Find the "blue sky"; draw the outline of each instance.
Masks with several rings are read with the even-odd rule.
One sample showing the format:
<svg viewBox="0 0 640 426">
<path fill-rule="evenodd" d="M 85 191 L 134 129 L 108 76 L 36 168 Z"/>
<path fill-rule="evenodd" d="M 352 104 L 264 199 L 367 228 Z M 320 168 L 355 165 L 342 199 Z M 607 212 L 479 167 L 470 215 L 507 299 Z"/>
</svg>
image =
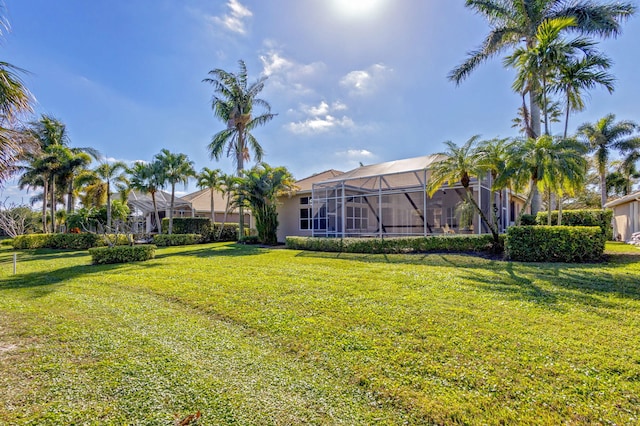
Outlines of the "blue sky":
<svg viewBox="0 0 640 426">
<path fill-rule="evenodd" d="M 206 166 L 233 172 L 232 159 L 211 160 L 207 148 L 212 136 L 225 127 L 211 112 L 212 87 L 201 82 L 214 67 L 236 72 L 238 59 L 246 61 L 251 82 L 263 74 L 269 77 L 261 97 L 269 102 L 278 117 L 254 133 L 266 151 L 265 162 L 287 166 L 297 179 L 331 168 L 347 171 L 362 162 L 367 164 L 434 153 L 442 150 L 446 140 L 462 143 L 476 133 L 486 138 L 516 136 L 511 124 L 521 100 L 510 89 L 514 71 L 503 69 L 500 58 L 486 63 L 458 87 L 446 79 L 447 73 L 464 59 L 468 51 L 476 48 L 489 29 L 484 19 L 464 7 L 464 1 L 438 0 L 108 0 L 4 0 L 12 29 L 1 47 L 2 60 L 30 71 L 23 79 L 36 98 L 36 113 L 52 114 L 67 124 L 72 146 L 97 148 L 106 157 L 127 161 L 149 160 L 163 148 L 187 154 L 198 170 Z M 638 82 L 640 17 L 626 22 L 622 36 L 602 43 L 601 47 L 613 60 L 617 84 L 613 96 L 601 89 L 592 91 L 586 111 L 571 116 L 570 129 L 613 112 L 620 119 L 640 120 L 640 86 Z M 5 188 L 3 196 L 20 197 L 10 185 Z M 551 130 L 560 134 L 561 123 Z M 196 190 L 193 182 L 186 191 Z"/>
</svg>

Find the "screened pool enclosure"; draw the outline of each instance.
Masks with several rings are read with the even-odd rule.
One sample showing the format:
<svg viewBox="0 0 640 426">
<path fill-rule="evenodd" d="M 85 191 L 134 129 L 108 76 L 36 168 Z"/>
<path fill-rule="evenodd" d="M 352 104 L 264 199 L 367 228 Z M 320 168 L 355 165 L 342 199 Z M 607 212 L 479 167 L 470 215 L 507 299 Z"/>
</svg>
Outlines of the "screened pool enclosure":
<svg viewBox="0 0 640 426">
<path fill-rule="evenodd" d="M 464 190 L 461 186 L 444 186 L 431 197 L 427 196 L 425 188 L 430 175 L 430 166 L 440 158 L 436 154 L 361 167 L 313 185 L 307 213 L 313 237 L 370 237 L 415 236 L 452 233 L 485 233 L 489 230 L 481 224 L 479 216 L 460 196 Z M 494 212 L 498 217 L 501 230 L 505 228 L 510 214 L 506 194 L 492 193 L 490 189 L 490 175 L 485 178 L 472 181 L 474 197 L 488 218 Z"/>
</svg>

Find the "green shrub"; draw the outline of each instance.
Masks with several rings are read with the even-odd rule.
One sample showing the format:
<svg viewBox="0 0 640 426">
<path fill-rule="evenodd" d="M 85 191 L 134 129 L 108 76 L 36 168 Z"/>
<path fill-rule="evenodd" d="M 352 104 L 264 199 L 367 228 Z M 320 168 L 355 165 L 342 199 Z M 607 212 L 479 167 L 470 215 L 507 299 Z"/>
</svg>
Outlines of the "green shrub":
<svg viewBox="0 0 640 426">
<path fill-rule="evenodd" d="M 64 249 L 85 250 L 89 248 L 107 245 L 105 237 L 119 245 L 129 245 L 129 240 L 128 236 L 123 234 L 102 236 L 104 235 L 90 233 L 72 234 L 57 233 L 55 234 L 31 234 L 19 236 L 13 239 L 13 245 L 14 249 L 36 249 L 41 248 Z"/>
<path fill-rule="evenodd" d="M 527 226 L 534 225 L 536 224 L 536 217 L 535 215 L 527 214 L 523 214 L 521 218 L 521 222 L 519 223 L 523 226 Z"/>
<path fill-rule="evenodd" d="M 240 238 L 239 242 L 245 244 L 259 244 L 260 242 L 259 237 L 256 235 L 248 235 L 250 236 L 245 236 Z"/>
<path fill-rule="evenodd" d="M 448 235 L 446 236 L 409 237 L 397 237 L 380 239 L 376 238 L 342 238 L 296 237 L 286 237 L 286 247 L 293 249 L 317 251 L 361 253 L 410 253 L 433 252 L 455 252 L 459 253 L 472 252 L 500 252 L 504 239 L 502 235 L 500 239 L 500 247 L 494 248 L 492 235 Z"/>
<path fill-rule="evenodd" d="M 605 243 L 605 238 L 599 227 L 569 226 L 516 226 L 508 228 L 505 244 L 505 254 L 508 259 L 529 262 L 586 262 L 600 260 L 603 254 Z"/>
<path fill-rule="evenodd" d="M 173 219 L 173 225 L 172 234 L 199 234 L 203 235 L 206 234 L 207 230 L 210 226 L 211 222 L 210 218 L 196 217 L 178 217 Z M 162 231 L 164 234 L 168 233 L 169 223 L 169 218 L 162 218 Z"/>
<path fill-rule="evenodd" d="M 223 242 L 228 241 L 237 241 L 239 229 L 239 225 L 236 223 L 225 224 L 222 229 L 222 233 L 220 233 L 220 227 L 223 225 L 220 223 L 216 223 L 212 227 L 210 222 L 202 234 L 204 242 L 212 242 L 219 241 Z"/>
<path fill-rule="evenodd" d="M 608 241 L 613 238 L 613 229 L 612 225 L 613 211 L 609 209 L 582 209 L 580 210 L 564 210 L 562 213 L 562 225 L 567 226 L 599 226 Z M 540 225 L 547 225 L 548 212 L 539 212 L 536 217 L 536 223 Z M 551 217 L 552 225 L 557 225 L 558 211 L 551 211 Z"/>
<path fill-rule="evenodd" d="M 155 257 L 156 246 L 152 245 L 137 245 L 135 246 L 125 246 L 103 247 L 93 248 L 89 249 L 92 259 L 92 264 L 106 264 L 125 263 L 149 260 Z"/>
<path fill-rule="evenodd" d="M 153 236 L 153 243 L 157 246 L 177 246 L 198 244 L 202 242 L 202 235 L 198 234 L 161 234 Z"/>
<path fill-rule="evenodd" d="M 5 239 L 0 240 L 0 245 L 3 246 L 13 246 L 13 239 L 9 238 L 5 238 Z"/>
</svg>

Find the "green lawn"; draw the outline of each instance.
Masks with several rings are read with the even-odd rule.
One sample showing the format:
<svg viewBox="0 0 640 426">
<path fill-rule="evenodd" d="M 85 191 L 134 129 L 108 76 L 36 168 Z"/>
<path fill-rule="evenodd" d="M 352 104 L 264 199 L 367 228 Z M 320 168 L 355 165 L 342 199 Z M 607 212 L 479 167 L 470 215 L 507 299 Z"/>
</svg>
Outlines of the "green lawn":
<svg viewBox="0 0 640 426">
<path fill-rule="evenodd" d="M 512 263 L 459 255 L 350 255 L 262 249 L 228 244 L 159 249 L 155 260 L 137 264 L 92 266 L 87 252 L 23 251 L 18 254 L 18 275 L 12 275 L 12 251 L 0 249 L 0 424 L 173 424 L 174 418 L 202 412 L 201 424 L 487 424 L 637 424 L 640 420 L 640 249 L 608 243 L 608 262 L 584 265 Z"/>
</svg>

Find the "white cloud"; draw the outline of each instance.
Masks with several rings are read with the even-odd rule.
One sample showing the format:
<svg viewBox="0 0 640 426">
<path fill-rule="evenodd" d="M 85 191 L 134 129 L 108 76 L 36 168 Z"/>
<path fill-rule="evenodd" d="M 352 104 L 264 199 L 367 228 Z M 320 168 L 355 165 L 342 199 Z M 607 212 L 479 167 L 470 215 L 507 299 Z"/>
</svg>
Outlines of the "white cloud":
<svg viewBox="0 0 640 426">
<path fill-rule="evenodd" d="M 330 104 L 325 101 L 321 101 L 318 105 L 300 105 L 299 111 L 289 110 L 291 114 L 302 116 L 302 120 L 290 123 L 285 126 L 286 129 L 295 134 L 301 135 L 306 134 L 306 135 L 322 133 L 335 129 L 352 129 L 356 127 L 354 121 L 349 117 L 344 115 L 339 118 L 334 115 L 335 112 L 347 110 L 347 106 L 343 103 L 339 101 Z"/>
<path fill-rule="evenodd" d="M 304 121 L 294 122 L 290 123 L 285 126 L 292 133 L 300 135 L 305 134 L 314 134 L 326 132 L 336 128 L 354 128 L 355 126 L 353 120 L 348 117 L 344 116 L 341 118 L 337 118 L 330 115 L 325 115 L 327 116 L 310 118 Z"/>
<path fill-rule="evenodd" d="M 326 67 L 323 62 L 315 62 L 307 64 L 303 64 L 286 57 L 273 46 L 274 42 L 264 41 L 269 49 L 266 53 L 260 56 L 263 67 L 262 73 L 269 78 L 268 88 L 272 88 L 291 96 L 297 97 L 314 93 L 309 84 L 316 76 L 321 76 Z"/>
<path fill-rule="evenodd" d="M 340 85 L 348 89 L 350 95 L 366 95 L 374 93 L 378 89 L 381 84 L 392 71 L 393 70 L 382 64 L 375 64 L 364 70 L 359 70 L 351 71 L 340 80 Z"/>
<path fill-rule="evenodd" d="M 346 151 L 337 152 L 337 155 L 346 157 L 349 159 L 353 160 L 368 159 L 372 159 L 376 156 L 371 152 L 365 149 L 350 149 Z"/>
<path fill-rule="evenodd" d="M 229 13 L 219 16 L 215 16 L 211 18 L 214 23 L 232 32 L 240 34 L 246 34 L 246 20 L 254 14 L 238 0 L 228 0 L 227 6 L 229 9 Z"/>
</svg>

